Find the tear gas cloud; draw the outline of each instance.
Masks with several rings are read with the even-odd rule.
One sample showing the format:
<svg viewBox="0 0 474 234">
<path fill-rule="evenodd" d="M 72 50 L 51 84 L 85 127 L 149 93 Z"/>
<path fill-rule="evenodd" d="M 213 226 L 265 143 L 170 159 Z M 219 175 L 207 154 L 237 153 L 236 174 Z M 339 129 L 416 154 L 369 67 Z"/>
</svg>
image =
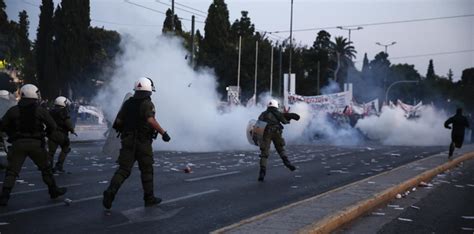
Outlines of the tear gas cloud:
<svg viewBox="0 0 474 234">
<path fill-rule="evenodd" d="M 127 92 L 132 92 L 134 81 L 141 76 L 146 76 L 153 79 L 156 87 L 156 92 L 151 96 L 156 108 L 156 117 L 164 129 L 168 131 L 172 139 L 169 143 L 164 143 L 160 140 L 155 141 L 155 149 L 164 150 L 199 151 L 210 151 L 244 149 L 258 149 L 247 142 L 245 130 L 250 119 L 256 119 L 265 108 L 263 104 L 252 107 L 247 107 L 240 106 L 231 108 L 228 112 L 221 113 L 217 108 L 220 98 L 216 90 L 216 80 L 211 69 L 192 70 L 185 58 L 187 51 L 183 48 L 181 39 L 162 36 L 146 34 L 125 37 L 121 45 L 124 52 L 117 60 L 117 69 L 114 73 L 109 85 L 99 92 L 96 101 L 101 107 L 109 120 L 113 120 L 121 105 L 123 98 Z M 293 131 L 301 131 L 305 129 L 298 124 L 296 124 L 286 131 L 293 137 L 297 137 L 302 134 Z M 271 98 L 267 95 L 261 96 L 260 101 L 265 103 Z"/>
<path fill-rule="evenodd" d="M 419 113 L 420 117 L 416 119 L 407 119 L 403 110 L 399 108 L 392 109 L 388 107 L 383 107 L 380 117 L 372 116 L 358 121 L 356 127 L 358 128 L 371 139 L 378 140 L 383 144 L 388 145 L 445 145 L 450 143 L 450 134 L 449 130 L 444 128 L 444 122 L 448 117 L 444 111 L 440 111 L 430 106 L 426 106 Z"/>
<path fill-rule="evenodd" d="M 136 33 L 123 37 L 122 46 L 123 54 L 116 59 L 117 68 L 112 75 L 111 82 L 100 91 L 94 101 L 100 105 L 109 121 L 113 121 L 126 93 L 132 92 L 134 81 L 141 76 L 153 78 L 157 91 L 151 96 L 156 107 L 156 118 L 169 133 L 172 139 L 169 143 L 165 143 L 160 140 L 153 142 L 156 150 L 200 151 L 243 150 L 255 150 L 259 149 L 247 142 L 245 130 L 250 119 L 256 119 L 265 108 L 266 104 L 270 98 L 268 94 L 260 95 L 259 99 L 260 105 L 251 107 L 235 106 L 223 113 L 217 109 L 220 97 L 216 91 L 217 84 L 216 79 L 211 69 L 200 69 L 196 71 L 191 68 L 185 58 L 188 52 L 183 48 L 183 42 L 179 39 L 166 36 L 157 36 L 150 33 Z M 357 127 L 372 139 L 379 140 L 384 144 L 420 145 L 445 144 L 449 141 L 449 133 L 441 127 L 446 115 L 440 114 L 427 107 L 421 114 L 421 118 L 417 120 L 406 120 L 401 110 L 384 109 L 380 117 L 370 117 L 359 121 Z M 298 113 L 301 117 L 300 121 L 291 121 L 291 124 L 285 126 L 284 135 L 288 142 L 294 144 L 314 143 L 314 138 L 323 138 L 325 143 L 340 145 L 351 145 L 363 143 L 362 135 L 354 128 L 341 128 L 334 125 L 325 113 L 311 113 L 309 105 L 301 103 L 292 106 L 291 112 Z M 327 88 L 326 92 L 333 92 L 340 88 L 334 83 Z"/>
</svg>

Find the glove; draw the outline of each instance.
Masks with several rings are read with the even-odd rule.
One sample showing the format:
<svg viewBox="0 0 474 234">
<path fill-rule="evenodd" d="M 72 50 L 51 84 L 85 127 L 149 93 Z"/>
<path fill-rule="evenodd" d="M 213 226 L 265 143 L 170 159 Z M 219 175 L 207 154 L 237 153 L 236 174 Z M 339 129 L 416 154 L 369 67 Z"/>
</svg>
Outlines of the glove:
<svg viewBox="0 0 474 234">
<path fill-rule="evenodd" d="M 452 127 L 450 126 L 445 127 L 448 129 L 452 129 Z"/>
<path fill-rule="evenodd" d="M 298 114 L 294 113 L 290 113 L 288 114 L 291 119 L 293 119 L 297 121 L 301 118 L 300 117 Z"/>
<path fill-rule="evenodd" d="M 76 136 L 77 137 L 78 136 L 77 133 L 73 132 L 71 132 L 71 134 Z"/>
<path fill-rule="evenodd" d="M 300 118 L 300 116 L 298 114 L 294 113 L 283 113 L 284 117 L 289 121 L 293 119 L 294 120 L 298 121 Z"/>
<path fill-rule="evenodd" d="M 167 132 L 166 131 L 163 135 L 162 133 L 162 140 L 166 142 L 169 142 L 171 139 Z"/>
</svg>

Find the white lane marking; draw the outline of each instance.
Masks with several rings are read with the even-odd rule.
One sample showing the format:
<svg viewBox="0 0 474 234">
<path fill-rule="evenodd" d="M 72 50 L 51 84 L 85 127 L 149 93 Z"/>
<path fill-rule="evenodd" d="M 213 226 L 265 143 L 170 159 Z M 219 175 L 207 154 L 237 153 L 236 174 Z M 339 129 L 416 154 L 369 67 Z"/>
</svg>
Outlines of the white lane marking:
<svg viewBox="0 0 474 234">
<path fill-rule="evenodd" d="M 0 214 L 0 217 L 4 217 L 14 215 L 31 212 L 34 211 L 46 209 L 55 207 L 64 206 L 65 206 L 65 203 L 63 201 L 59 201 L 58 199 L 58 202 L 53 204 L 40 206 L 36 207 L 29 208 L 17 210 L 17 211 L 8 212 L 6 213 Z M 98 195 L 100 196 L 94 196 L 80 199 L 74 200 L 72 201 L 73 205 L 75 203 L 86 201 L 93 200 L 97 199 L 102 198 L 102 195 Z"/>
<path fill-rule="evenodd" d="M 156 219 L 160 219 L 160 217 L 155 217 L 156 218 L 150 219 L 146 219 L 148 218 L 143 219 L 143 217 L 138 217 L 140 218 L 135 217 L 138 213 L 138 216 L 143 216 L 143 213 L 147 211 L 145 210 L 150 210 L 150 208 L 142 207 L 136 207 L 138 208 L 134 208 L 120 212 L 129 219 L 127 222 L 113 225 L 106 227 L 109 228 L 114 228 L 127 225 L 134 223 L 145 221 L 148 221 Z M 165 202 L 160 203 L 160 205 L 167 204 L 187 199 L 204 195 L 220 191 L 216 189 L 212 189 L 212 190 L 205 191 L 188 195 L 168 200 L 164 201 Z M 171 217 L 175 215 L 185 207 L 182 207 L 177 209 L 173 210 L 175 214 L 169 214 L 167 215 Z M 164 212 L 158 208 L 157 212 Z M 162 218 L 167 218 L 165 217 L 161 217 Z"/>
<path fill-rule="evenodd" d="M 354 152 L 342 152 L 344 153 L 339 153 L 330 155 L 330 157 L 344 156 L 345 155 L 351 154 Z"/>
<path fill-rule="evenodd" d="M 172 199 L 163 202 L 160 204 L 166 204 L 175 202 L 191 198 L 208 194 L 220 191 L 216 189 L 211 189 L 213 190 L 203 191 L 205 192 L 196 193 L 185 196 Z"/>
<path fill-rule="evenodd" d="M 61 201 L 53 204 L 40 206 L 31 208 L 17 210 L 17 211 L 8 212 L 6 213 L 0 214 L 0 217 L 5 217 L 9 216 L 14 215 L 40 210 L 56 207 L 63 206 L 65 206 L 65 203 Z M 210 190 L 198 193 L 191 194 L 186 196 L 180 197 L 162 202 L 161 204 L 166 204 L 191 198 L 211 193 L 217 192 L 220 190 L 213 189 L 211 190 Z M 98 196 L 87 197 L 82 199 L 72 200 L 72 204 L 92 200 L 99 199 L 103 197 L 102 195 L 98 195 Z M 141 208 L 143 207 L 138 207 Z"/>
<path fill-rule="evenodd" d="M 187 182 L 191 182 L 198 181 L 208 179 L 220 177 L 229 175 L 236 174 L 240 173 L 240 171 L 232 171 L 230 172 L 223 173 L 212 175 L 206 176 L 193 178 L 189 179 L 188 179 L 183 180 Z"/>
<path fill-rule="evenodd" d="M 24 194 L 29 193 L 41 191 L 45 191 L 49 189 L 46 188 L 41 188 L 43 189 L 37 189 L 24 191 L 16 192 L 12 193 L 12 195 Z M 61 185 L 57 185 L 60 187 L 71 187 L 83 185 L 80 183 L 75 183 L 77 184 Z"/>
</svg>

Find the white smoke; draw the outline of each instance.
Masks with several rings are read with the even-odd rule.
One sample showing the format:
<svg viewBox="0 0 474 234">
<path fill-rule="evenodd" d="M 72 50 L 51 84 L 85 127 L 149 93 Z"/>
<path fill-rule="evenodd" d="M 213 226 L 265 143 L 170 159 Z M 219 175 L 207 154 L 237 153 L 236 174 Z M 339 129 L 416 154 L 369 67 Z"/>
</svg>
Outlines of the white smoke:
<svg viewBox="0 0 474 234">
<path fill-rule="evenodd" d="M 448 118 L 445 112 L 437 110 L 430 106 L 427 106 L 420 111 L 420 118 L 414 119 L 408 119 L 404 116 L 405 112 L 399 108 L 392 109 L 388 107 L 383 108 L 380 117 L 372 116 L 358 121 L 356 126 L 371 139 L 381 141 L 382 144 L 389 145 L 420 145 L 424 146 L 431 145 L 445 145 L 450 143 L 450 134 L 449 130 L 444 128 L 444 121 Z"/>
<path fill-rule="evenodd" d="M 141 76 L 153 78 L 157 91 L 151 95 L 156 108 L 156 118 L 165 130 L 167 130 L 172 139 L 169 143 L 163 143 L 160 139 L 154 142 L 155 149 L 164 150 L 197 151 L 211 151 L 245 149 L 258 149 L 248 144 L 246 136 L 246 128 L 249 120 L 258 118 L 259 114 L 266 109 L 265 105 L 259 105 L 247 108 L 242 106 L 234 107 L 223 113 L 217 109 L 220 99 L 216 91 L 216 82 L 215 77 L 210 69 L 193 70 L 185 58 L 188 52 L 183 48 L 181 40 L 165 36 L 155 36 L 147 34 L 141 35 L 134 34 L 123 41 L 122 46 L 124 53 L 117 61 L 118 68 L 114 73 L 111 84 L 102 90 L 96 99 L 110 120 L 114 118 L 121 105 L 123 98 L 127 92 L 132 92 L 134 81 Z M 296 124 L 286 131 L 293 137 L 299 137 L 304 128 Z M 260 100 L 264 104 L 269 100 L 269 95 L 261 95 Z"/>
</svg>

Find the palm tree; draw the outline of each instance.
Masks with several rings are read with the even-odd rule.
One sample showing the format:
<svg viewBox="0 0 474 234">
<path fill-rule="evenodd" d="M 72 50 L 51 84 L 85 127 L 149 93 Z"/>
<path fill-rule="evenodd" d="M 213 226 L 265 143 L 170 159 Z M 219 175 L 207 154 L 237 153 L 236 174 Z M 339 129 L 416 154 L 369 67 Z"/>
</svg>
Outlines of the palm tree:
<svg viewBox="0 0 474 234">
<path fill-rule="evenodd" d="M 334 71 L 334 81 L 338 82 L 338 74 L 341 67 L 346 67 L 350 64 L 352 63 L 352 59 L 356 58 L 355 54 L 357 53 L 352 45 L 351 46 L 352 42 L 348 41 L 347 38 L 343 38 L 342 36 L 339 37 L 335 37 L 335 43 L 333 43 L 332 48 L 331 54 L 333 58 L 335 58 L 337 65 L 335 70 Z"/>
</svg>

